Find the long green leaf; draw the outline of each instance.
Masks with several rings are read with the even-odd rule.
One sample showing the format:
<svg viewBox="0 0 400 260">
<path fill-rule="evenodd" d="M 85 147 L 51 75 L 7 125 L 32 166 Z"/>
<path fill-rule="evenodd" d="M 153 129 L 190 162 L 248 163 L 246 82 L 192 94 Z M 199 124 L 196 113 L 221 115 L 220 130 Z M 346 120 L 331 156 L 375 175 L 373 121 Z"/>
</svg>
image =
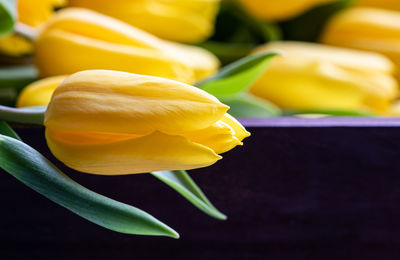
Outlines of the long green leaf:
<svg viewBox="0 0 400 260">
<path fill-rule="evenodd" d="M 267 52 L 249 56 L 239 60 L 223 68 L 215 75 L 197 84 L 198 87 L 209 93 L 218 97 L 222 95 L 233 95 L 247 90 L 263 73 L 267 68 L 272 58 L 280 54 L 276 52 Z"/>
<path fill-rule="evenodd" d="M 34 66 L 32 65 L 21 65 L 19 66 L 14 66 L 0 67 L 0 89 L 5 88 L 13 88 L 20 89 L 38 78 L 38 73 Z"/>
<path fill-rule="evenodd" d="M 0 120 L 17 123 L 34 124 L 42 125 L 44 120 L 44 114 L 46 110 L 46 106 L 31 107 L 21 108 L 16 108 L 5 106 L 1 106 L 0 104 Z"/>
<path fill-rule="evenodd" d="M 231 96 L 219 97 L 220 101 L 230 106 L 229 112 L 232 116 L 237 117 L 276 117 L 281 115 L 281 111 L 278 107 L 267 101 L 256 97 L 250 94 L 242 93 L 243 94 L 235 95 Z"/>
<path fill-rule="evenodd" d="M 18 135 L 6 122 L 2 121 L 0 121 L 0 134 L 2 134 L 13 138 L 21 141 L 21 139 Z"/>
<path fill-rule="evenodd" d="M 370 111 L 364 111 L 358 110 L 360 111 L 353 110 L 355 111 L 347 110 L 343 110 L 323 109 L 311 109 L 313 110 L 309 110 L 289 111 L 285 111 L 283 112 L 284 116 L 297 116 L 307 114 L 314 114 L 332 116 L 339 116 L 350 117 L 348 116 L 355 117 L 370 117 L 379 116 L 375 114 L 374 114 Z"/>
<path fill-rule="evenodd" d="M 14 0 L 0 0 L 0 36 L 2 36 L 12 31 L 13 29 L 16 18 L 16 1 Z"/>
<path fill-rule="evenodd" d="M 150 173 L 154 176 L 171 187 L 202 211 L 211 216 L 218 219 L 225 220 L 227 217 L 212 205 L 212 204 L 207 198 L 201 190 L 195 183 L 189 175 L 184 171 L 161 171 Z"/>
<path fill-rule="evenodd" d="M 82 217 L 105 228 L 122 233 L 142 235 L 167 236 L 169 237 L 178 238 L 179 236 L 174 230 L 142 210 L 116 201 L 103 196 L 87 189 L 72 180 L 58 169 L 50 162 L 35 150 L 24 143 L 15 139 L 4 135 L 0 135 L 0 167 L 28 186 L 49 199 Z"/>
</svg>

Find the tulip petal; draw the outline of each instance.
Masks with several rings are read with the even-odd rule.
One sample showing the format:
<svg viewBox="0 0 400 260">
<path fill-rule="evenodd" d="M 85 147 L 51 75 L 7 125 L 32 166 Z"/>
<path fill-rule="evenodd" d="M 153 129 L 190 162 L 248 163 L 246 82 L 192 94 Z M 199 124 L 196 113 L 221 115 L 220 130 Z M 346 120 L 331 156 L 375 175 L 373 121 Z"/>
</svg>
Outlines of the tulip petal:
<svg viewBox="0 0 400 260">
<path fill-rule="evenodd" d="M 50 102 L 52 94 L 56 88 L 67 76 L 56 76 L 54 77 L 46 78 L 35 82 L 25 87 L 18 98 L 16 107 L 42 106 L 46 106 Z"/>
<path fill-rule="evenodd" d="M 223 122 L 230 126 L 234 132 L 235 137 L 240 141 L 241 141 L 245 138 L 250 136 L 251 134 L 244 128 L 242 124 L 229 114 L 227 112 L 221 120 Z"/>
<path fill-rule="evenodd" d="M 92 9 L 111 16 L 163 38 L 168 40 L 182 42 L 200 42 L 204 40 L 213 33 L 214 26 L 214 21 L 219 8 L 220 0 L 169 0 L 145 1 L 119 0 L 115 1 L 103 0 L 92 1 L 80 0 L 69 0 L 71 5 Z"/>
<path fill-rule="evenodd" d="M 219 121 L 207 128 L 200 130 L 188 133 L 185 134 L 185 137 L 194 142 L 201 144 L 210 148 L 218 154 L 226 152 L 232 149 L 238 145 L 242 145 L 242 143 L 235 137 L 235 133 L 231 127 L 227 124 L 221 121 Z"/>
<path fill-rule="evenodd" d="M 206 128 L 219 120 L 225 114 L 229 107 L 223 104 L 211 95 L 197 88 L 181 83 L 160 78 L 113 71 L 100 70 L 78 72 L 68 78 L 56 89 L 45 116 L 45 125 L 53 129 L 107 132 L 145 135 L 157 131 L 169 134 L 179 134 Z"/>
<path fill-rule="evenodd" d="M 119 138 L 112 134 L 109 136 L 105 133 L 77 132 L 59 131 L 46 128 L 46 137 L 49 148 L 56 157 L 68 166 L 78 171 L 95 174 L 110 175 L 115 175 L 141 173 L 164 170 L 184 170 L 205 167 L 210 165 L 222 158 L 212 150 L 202 145 L 194 143 L 181 136 L 176 136 L 155 132 L 149 135 L 127 139 L 125 135 Z M 100 137 L 108 141 L 102 142 L 98 137 Z M 111 142 L 113 138 L 116 142 Z"/>
<path fill-rule="evenodd" d="M 64 31 L 94 39 L 119 44 L 126 44 L 132 46 L 151 49 L 158 49 L 163 42 L 163 41 L 152 35 L 146 32 L 131 26 L 123 22 L 108 16 L 83 8 L 67 8 L 57 12 L 53 19 L 46 23 L 44 30 L 50 30 L 55 29 Z"/>
<path fill-rule="evenodd" d="M 67 74 L 71 74 L 79 71 L 91 69 L 105 69 L 123 71 L 166 78 L 188 83 L 192 83 L 193 79 L 193 71 L 180 61 L 160 51 L 132 46 L 111 43 L 60 30 L 54 29 L 42 34 L 36 42 L 35 64 L 38 68 L 42 77 Z"/>
</svg>

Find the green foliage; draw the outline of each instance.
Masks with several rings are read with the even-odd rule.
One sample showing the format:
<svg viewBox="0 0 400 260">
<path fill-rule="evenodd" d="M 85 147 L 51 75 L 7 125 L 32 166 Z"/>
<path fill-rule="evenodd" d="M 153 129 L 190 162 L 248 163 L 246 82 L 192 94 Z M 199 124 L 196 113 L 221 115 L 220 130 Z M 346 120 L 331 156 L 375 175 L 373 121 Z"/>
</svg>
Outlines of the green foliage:
<svg viewBox="0 0 400 260">
<path fill-rule="evenodd" d="M 6 34 L 11 32 L 13 29 L 16 18 L 17 13 L 16 8 L 16 1 L 14 0 L 0 0 L 0 37 Z"/>
<path fill-rule="evenodd" d="M 26 185 L 56 203 L 70 210 L 80 216 L 94 223 L 111 230 L 128 234 L 163 236 L 178 238 L 179 236 L 174 230 L 140 209 L 124 204 L 101 195 L 89 190 L 75 182 L 64 174 L 45 158 L 35 150 L 21 141 L 14 139 L 17 135 L 4 123 L 0 123 L 0 167 Z"/>
<path fill-rule="evenodd" d="M 189 201 L 198 208 L 207 214 L 213 217 L 224 221 L 227 217 L 222 213 L 215 208 L 196 184 L 187 173 L 186 171 L 161 171 L 150 173 L 154 176 L 168 185 L 175 190 Z"/>
<path fill-rule="evenodd" d="M 217 97 L 222 102 L 230 106 L 231 108 L 229 112 L 232 115 L 238 117 L 267 117 L 278 116 L 280 113 L 277 107 L 266 101 L 254 97 L 247 93 L 248 88 L 265 72 L 272 58 L 280 54 L 275 52 L 266 52 L 245 57 L 223 68 L 215 75 L 197 84 L 196 85 L 200 88 Z"/>
<path fill-rule="evenodd" d="M 246 12 L 241 6 L 234 1 L 222 1 L 221 8 L 216 20 L 215 31 L 214 35 L 207 42 L 200 44 L 200 46 L 207 49 L 212 52 L 221 60 L 223 64 L 227 64 L 250 54 L 251 51 L 258 45 L 269 41 L 281 39 L 281 33 L 279 28 L 275 25 L 266 21 L 259 21 Z"/>
<path fill-rule="evenodd" d="M 283 22 L 279 24 L 283 34 L 285 40 L 302 41 L 317 41 L 326 24 L 331 17 L 338 12 L 352 5 L 356 0 L 341 0 L 339 1 L 334 1 L 334 2 L 318 6 L 297 17 L 291 19 Z"/>
</svg>

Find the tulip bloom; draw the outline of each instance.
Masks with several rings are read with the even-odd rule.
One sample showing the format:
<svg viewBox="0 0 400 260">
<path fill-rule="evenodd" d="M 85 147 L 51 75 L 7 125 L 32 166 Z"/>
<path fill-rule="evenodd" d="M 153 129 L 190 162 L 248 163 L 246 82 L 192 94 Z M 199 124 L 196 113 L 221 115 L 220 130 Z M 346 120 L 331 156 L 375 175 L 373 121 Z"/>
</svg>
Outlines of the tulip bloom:
<svg viewBox="0 0 400 260">
<path fill-rule="evenodd" d="M 319 5 L 335 1 L 336 0 L 282 0 L 278 1 L 274 0 L 238 0 L 248 12 L 256 17 L 260 19 L 267 20 L 284 20 L 289 19 L 298 15 L 318 5 Z"/>
<path fill-rule="evenodd" d="M 56 76 L 39 80 L 30 84 L 23 89 L 18 98 L 16 106 L 18 107 L 41 106 L 47 106 L 51 99 L 52 94 L 57 87 L 67 76 Z"/>
<path fill-rule="evenodd" d="M 203 41 L 213 33 L 214 27 L 214 21 L 219 8 L 220 0 L 126 0 L 116 0 L 112 1 L 106 0 L 70 0 L 71 6 L 82 7 L 92 9 L 104 14 L 114 17 L 134 26 L 142 29 L 164 39 L 181 42 L 190 43 Z"/>
<path fill-rule="evenodd" d="M 42 77 L 70 74 L 83 70 L 92 69 L 109 69 L 161 77 L 188 83 L 192 83 L 204 77 L 214 74 L 218 69 L 219 63 L 215 56 L 205 50 L 195 47 L 183 46 L 165 41 L 113 18 L 89 10 L 77 8 L 67 8 L 60 11 L 46 23 L 36 43 L 36 49 L 35 62 Z"/>
<path fill-rule="evenodd" d="M 391 11 L 387 10 L 370 8 L 352 8 L 344 11 L 335 16 L 329 23 L 326 28 L 321 40 L 324 43 L 337 46 L 352 48 L 377 52 L 385 55 L 388 57 L 398 66 L 400 65 L 400 12 Z"/>
<path fill-rule="evenodd" d="M 50 149 L 55 156 L 69 167 L 83 172 L 108 175 L 140 173 L 162 170 L 177 170 L 192 169 L 211 165 L 221 158 L 218 154 L 225 152 L 240 144 L 249 133 L 233 118 L 226 113 L 229 107 L 221 103 L 213 96 L 195 87 L 166 79 L 114 71 L 98 70 L 80 72 L 68 77 L 55 91 L 45 115 L 46 137 Z"/>
<path fill-rule="evenodd" d="M 47 20 L 52 16 L 54 8 L 59 7 L 65 5 L 65 0 L 18 0 L 17 5 L 18 21 L 26 25 L 33 27 L 37 27 Z M 28 40 L 21 36 L 16 34 L 11 34 L 4 37 L 0 38 L 0 52 L 7 55 L 16 56 L 21 56 L 27 54 L 32 53 L 33 49 L 32 43 Z"/>
<path fill-rule="evenodd" d="M 364 6 L 382 8 L 392 10 L 400 10 L 400 1 L 396 0 L 358 0 L 357 3 L 360 6 Z"/>
<path fill-rule="evenodd" d="M 279 42 L 269 44 L 258 49 L 257 53 L 272 50 L 281 50 L 286 55 L 274 59 L 265 73 L 251 88 L 251 93 L 268 100 L 285 109 L 302 110 L 314 110 L 318 109 L 337 110 L 364 110 L 376 113 L 386 113 L 391 103 L 398 96 L 398 84 L 392 75 L 395 66 L 386 58 L 378 54 L 344 49 L 309 43 L 291 42 Z"/>
</svg>

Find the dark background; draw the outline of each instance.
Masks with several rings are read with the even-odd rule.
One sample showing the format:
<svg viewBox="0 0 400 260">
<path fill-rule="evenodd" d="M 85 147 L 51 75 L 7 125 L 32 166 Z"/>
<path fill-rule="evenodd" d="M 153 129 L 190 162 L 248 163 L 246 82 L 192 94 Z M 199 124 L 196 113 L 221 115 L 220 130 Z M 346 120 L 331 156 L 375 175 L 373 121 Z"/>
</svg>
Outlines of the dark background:
<svg viewBox="0 0 400 260">
<path fill-rule="evenodd" d="M 182 237 L 178 240 L 168 238 L 135 236 L 116 233 L 90 223 L 38 194 L 3 171 L 0 175 L 0 259 L 221 259 L 400 259 L 400 179 L 399 166 L 400 131 L 398 127 L 357 126 L 345 127 L 340 125 L 307 127 L 297 124 L 288 127 L 270 124 L 263 127 L 248 127 L 253 135 L 245 141 L 245 145 L 224 155 L 224 159 L 212 167 L 191 171 L 191 175 L 215 206 L 229 216 L 227 221 L 218 221 L 204 214 L 171 189 L 150 175 L 111 176 L 97 176 L 78 173 L 68 169 L 50 156 L 44 141 L 42 128 L 17 128 L 18 133 L 29 144 L 43 153 L 72 178 L 88 188 L 107 196 L 143 209 L 179 232 Z"/>
</svg>

